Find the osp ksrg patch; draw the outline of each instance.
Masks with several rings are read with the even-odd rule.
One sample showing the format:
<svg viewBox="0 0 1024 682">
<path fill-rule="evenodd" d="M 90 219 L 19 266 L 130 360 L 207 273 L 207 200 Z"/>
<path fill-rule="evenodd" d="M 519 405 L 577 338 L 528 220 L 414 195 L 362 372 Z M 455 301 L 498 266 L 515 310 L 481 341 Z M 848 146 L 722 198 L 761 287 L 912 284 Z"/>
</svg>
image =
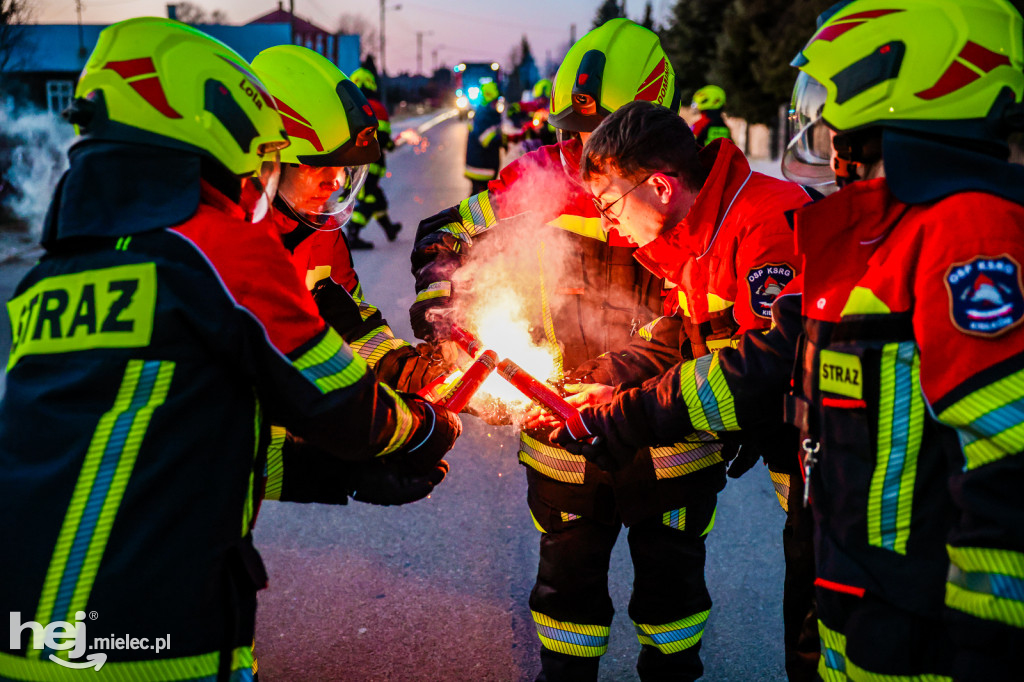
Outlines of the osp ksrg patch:
<svg viewBox="0 0 1024 682">
<path fill-rule="evenodd" d="M 1006 253 L 998 256 L 979 256 L 969 261 L 952 265 L 945 274 L 945 282 L 950 298 L 950 317 L 955 327 L 968 334 L 994 337 L 1008 330 L 1019 323 L 1024 316 L 1024 289 L 1022 285 L 1020 264 Z"/>
<path fill-rule="evenodd" d="M 771 318 L 771 305 L 785 287 L 794 277 L 794 268 L 784 263 L 769 263 L 751 269 L 746 276 L 750 294 L 750 305 L 754 314 L 764 318 Z"/>
</svg>

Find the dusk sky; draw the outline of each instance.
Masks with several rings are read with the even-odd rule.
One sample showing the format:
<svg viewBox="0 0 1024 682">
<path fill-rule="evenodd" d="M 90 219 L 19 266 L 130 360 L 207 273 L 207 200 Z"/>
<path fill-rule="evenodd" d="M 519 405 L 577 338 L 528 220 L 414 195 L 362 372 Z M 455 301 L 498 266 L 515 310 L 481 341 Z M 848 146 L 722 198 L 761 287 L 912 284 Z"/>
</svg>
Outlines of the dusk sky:
<svg viewBox="0 0 1024 682">
<path fill-rule="evenodd" d="M 416 31 L 423 31 L 422 63 L 425 72 L 434 67 L 433 52 L 437 50 L 438 65 L 451 65 L 463 61 L 499 61 L 504 66 L 510 53 L 525 33 L 539 67 L 543 68 L 546 58 L 559 59 L 569 40 L 571 24 L 575 23 L 577 37 L 588 31 L 601 0 L 388 0 L 386 19 L 386 63 L 389 72 L 416 70 Z M 375 29 L 379 27 L 379 0 L 295 0 L 296 15 L 334 31 L 342 14 L 363 15 Z M 83 0 L 82 23 L 109 23 L 136 16 L 166 16 L 166 2 L 158 0 Z M 209 12 L 221 10 L 229 17 L 229 23 L 242 24 L 277 8 L 277 0 L 192 0 Z M 35 0 L 36 9 L 35 20 L 39 23 L 76 23 L 75 0 Z M 645 0 L 627 0 L 627 14 L 638 21 L 644 12 Z M 656 20 L 664 20 L 672 5 L 671 0 L 653 0 Z"/>
</svg>

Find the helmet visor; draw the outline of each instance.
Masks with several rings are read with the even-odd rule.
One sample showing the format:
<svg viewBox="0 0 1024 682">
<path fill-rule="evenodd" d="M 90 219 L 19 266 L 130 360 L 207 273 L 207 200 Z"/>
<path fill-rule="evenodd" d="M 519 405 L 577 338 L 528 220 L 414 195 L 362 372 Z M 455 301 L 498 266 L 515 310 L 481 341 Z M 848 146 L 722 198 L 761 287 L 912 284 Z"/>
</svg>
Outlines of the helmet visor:
<svg viewBox="0 0 1024 682">
<path fill-rule="evenodd" d="M 292 210 L 314 228 L 329 231 L 339 229 L 348 221 L 361 188 L 367 176 L 368 166 L 312 166 L 300 164 L 286 164 L 282 171 L 278 194 Z"/>
<path fill-rule="evenodd" d="M 574 182 L 582 187 L 582 180 L 580 174 L 580 164 L 583 145 L 580 133 L 556 128 L 556 134 L 562 166 L 565 173 Z"/>
<path fill-rule="evenodd" d="M 833 132 L 821 116 L 828 92 L 820 83 L 802 71 L 797 78 L 787 121 L 787 135 L 790 139 L 782 163 L 783 174 L 790 180 L 806 185 L 819 186 L 835 183 L 835 174 L 831 165 Z"/>
<path fill-rule="evenodd" d="M 279 183 L 281 165 L 279 159 L 281 154 L 276 150 L 261 153 L 261 163 L 257 174 L 251 177 L 251 186 L 256 192 L 243 190 L 241 204 L 252 223 L 260 222 L 267 216 Z"/>
</svg>

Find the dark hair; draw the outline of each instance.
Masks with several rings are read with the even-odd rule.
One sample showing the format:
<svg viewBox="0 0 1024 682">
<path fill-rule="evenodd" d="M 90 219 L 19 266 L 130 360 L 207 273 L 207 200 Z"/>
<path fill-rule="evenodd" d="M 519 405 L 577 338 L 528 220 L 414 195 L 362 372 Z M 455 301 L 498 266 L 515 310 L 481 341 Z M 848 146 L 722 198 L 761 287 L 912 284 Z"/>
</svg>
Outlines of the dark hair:
<svg viewBox="0 0 1024 682">
<path fill-rule="evenodd" d="M 633 101 L 618 109 L 605 118 L 588 139 L 583 149 L 580 170 L 583 180 L 590 181 L 594 175 L 604 175 L 613 170 L 635 183 L 651 172 L 662 172 L 679 177 L 690 190 L 700 190 L 707 177 L 707 171 L 697 157 L 698 148 L 691 130 L 684 120 L 674 111 L 645 101 Z"/>
</svg>

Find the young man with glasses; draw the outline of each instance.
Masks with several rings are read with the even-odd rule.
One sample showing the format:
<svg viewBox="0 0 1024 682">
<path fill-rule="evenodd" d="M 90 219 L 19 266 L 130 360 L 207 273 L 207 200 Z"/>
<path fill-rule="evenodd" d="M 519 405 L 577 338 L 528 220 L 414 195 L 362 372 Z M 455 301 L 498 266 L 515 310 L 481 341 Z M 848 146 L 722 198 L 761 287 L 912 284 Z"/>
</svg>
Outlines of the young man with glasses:
<svg viewBox="0 0 1024 682">
<path fill-rule="evenodd" d="M 810 196 L 801 186 L 752 171 L 741 151 L 727 139 L 699 148 L 688 126 L 676 113 L 637 100 L 610 114 L 586 141 L 581 160 L 581 175 L 606 226 L 638 245 L 633 257 L 653 274 L 676 286 L 678 303 L 672 316 L 659 318 L 642 329 L 626 349 L 591 360 L 593 383 L 583 383 L 569 400 L 578 406 L 604 404 L 617 392 L 606 377 L 615 377 L 615 383 L 635 386 L 656 374 L 652 360 L 658 348 L 670 347 L 685 359 L 700 358 L 735 343 L 744 332 L 770 329 L 772 302 L 798 272 L 793 236 L 785 214 L 808 203 Z M 736 478 L 764 456 L 780 503 L 788 513 L 784 539 L 787 567 L 784 610 L 787 669 L 791 679 L 815 679 L 817 641 L 814 631 L 803 632 L 813 590 L 809 524 L 799 501 L 801 489 L 794 431 L 780 428 L 745 435 L 739 458 L 730 466 L 729 475 Z M 720 437 L 706 430 L 692 434 L 694 449 L 675 456 L 675 466 L 699 466 L 701 452 Z M 536 409 L 527 425 L 547 421 Z"/>
</svg>

